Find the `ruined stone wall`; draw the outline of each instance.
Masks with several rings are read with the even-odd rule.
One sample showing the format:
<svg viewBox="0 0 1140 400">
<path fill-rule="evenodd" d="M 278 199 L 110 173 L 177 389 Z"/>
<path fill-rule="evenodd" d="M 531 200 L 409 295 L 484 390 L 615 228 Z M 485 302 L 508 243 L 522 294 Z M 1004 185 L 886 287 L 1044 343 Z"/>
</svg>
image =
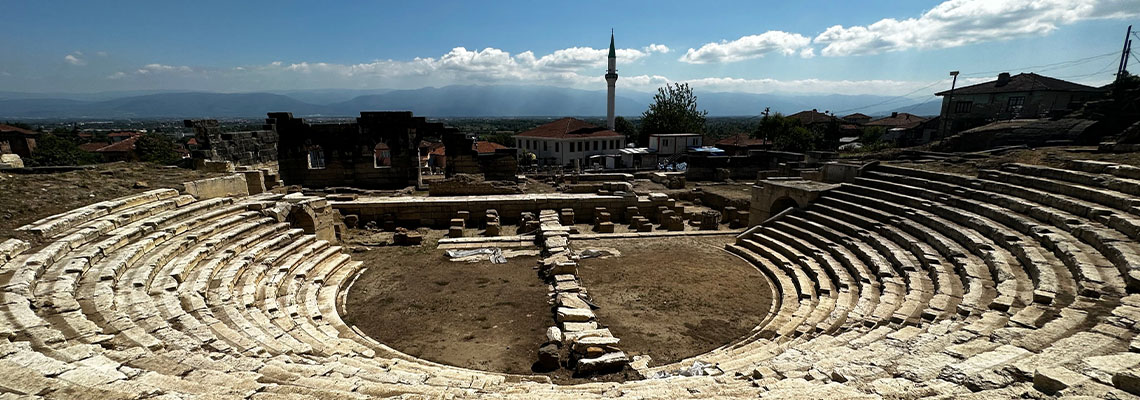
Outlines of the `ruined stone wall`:
<svg viewBox="0 0 1140 400">
<path fill-rule="evenodd" d="M 513 148 L 499 149 L 494 153 L 480 154 L 474 148 L 474 138 L 468 138 L 464 133 L 455 132 L 444 136 L 443 140 L 447 162 L 445 166 L 445 174 L 449 177 L 458 174 L 482 174 L 486 180 L 516 180 L 518 167 L 517 150 Z"/>
<path fill-rule="evenodd" d="M 228 161 L 238 165 L 256 165 L 274 162 L 277 158 L 277 151 L 278 137 L 277 133 L 267 127 L 263 130 L 253 131 L 227 132 L 223 131 L 216 120 L 184 120 L 184 126 L 193 128 L 199 148 L 193 151 L 191 155 L 194 160 Z"/>
<path fill-rule="evenodd" d="M 285 184 L 317 188 L 345 186 L 367 189 L 389 189 L 400 188 L 419 184 L 419 158 L 417 146 L 423 137 L 438 136 L 455 130 L 438 123 L 429 123 L 422 117 L 413 117 L 412 112 L 362 112 L 356 123 L 338 124 L 310 124 L 299 118 L 294 118 L 291 113 L 270 113 L 267 122 L 278 135 L 278 164 L 281 177 Z"/>
<path fill-rule="evenodd" d="M 545 209 L 573 209 L 575 221 L 582 223 L 593 222 L 596 207 L 605 207 L 614 219 L 625 219 L 627 207 L 636 207 L 641 215 L 655 215 L 659 206 L 674 207 L 675 201 L 664 194 L 654 193 L 646 197 L 639 197 L 630 193 L 624 196 L 581 194 L 566 194 L 471 196 L 412 198 L 377 198 L 348 201 L 330 201 L 331 206 L 343 215 L 358 215 L 360 222 L 373 221 L 381 223 L 390 218 L 403 226 L 423 226 L 446 227 L 458 211 L 469 211 L 471 223 L 482 224 L 488 209 L 496 209 L 503 224 L 517 224 L 522 212 L 536 213 Z"/>
</svg>

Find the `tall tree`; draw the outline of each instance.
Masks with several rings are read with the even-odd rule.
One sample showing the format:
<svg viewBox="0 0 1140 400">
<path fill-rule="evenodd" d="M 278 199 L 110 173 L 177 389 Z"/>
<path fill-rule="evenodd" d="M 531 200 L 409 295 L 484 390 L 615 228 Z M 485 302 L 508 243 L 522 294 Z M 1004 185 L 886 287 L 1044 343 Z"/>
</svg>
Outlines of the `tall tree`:
<svg viewBox="0 0 1140 400">
<path fill-rule="evenodd" d="M 697 100 L 691 87 L 686 83 L 676 83 L 660 88 L 654 96 L 654 101 L 642 115 L 641 124 L 638 134 L 638 144 L 645 145 L 648 141 L 648 135 L 670 133 L 704 133 L 707 111 L 697 109 Z"/>
<path fill-rule="evenodd" d="M 615 119 L 615 132 L 622 134 L 626 139 L 628 143 L 636 142 L 638 131 L 636 127 L 633 123 L 621 116 L 617 116 Z"/>
</svg>

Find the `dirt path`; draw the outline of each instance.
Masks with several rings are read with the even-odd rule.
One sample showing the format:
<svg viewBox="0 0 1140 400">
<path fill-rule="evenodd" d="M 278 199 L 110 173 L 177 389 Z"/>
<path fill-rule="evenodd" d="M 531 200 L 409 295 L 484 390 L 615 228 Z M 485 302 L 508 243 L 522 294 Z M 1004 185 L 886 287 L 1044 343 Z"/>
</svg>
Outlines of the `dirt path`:
<svg viewBox="0 0 1140 400">
<path fill-rule="evenodd" d="M 746 262 L 723 251 L 724 244 L 735 240 L 732 235 L 696 238 L 638 239 L 583 241 L 574 243 L 579 250 L 593 246 L 612 247 L 621 251 L 622 256 L 604 259 L 586 259 L 581 262 L 579 272 L 592 298 L 601 308 L 596 312 L 600 321 L 609 327 L 621 341 L 621 347 L 629 354 L 650 354 L 653 365 L 662 365 L 706 352 L 747 334 L 766 314 L 772 302 L 770 284 L 764 275 Z"/>
</svg>

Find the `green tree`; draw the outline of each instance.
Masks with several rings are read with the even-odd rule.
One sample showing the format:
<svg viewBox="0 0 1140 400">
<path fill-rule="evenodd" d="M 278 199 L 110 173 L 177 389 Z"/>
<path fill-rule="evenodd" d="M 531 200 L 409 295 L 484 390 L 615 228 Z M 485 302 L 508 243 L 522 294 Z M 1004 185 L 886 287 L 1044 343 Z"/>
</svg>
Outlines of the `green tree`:
<svg viewBox="0 0 1140 400">
<path fill-rule="evenodd" d="M 866 146 L 879 143 L 886 132 L 885 127 L 879 126 L 869 126 L 863 128 L 860 138 L 860 143 Z"/>
<path fill-rule="evenodd" d="M 819 147 L 824 139 L 824 133 L 803 127 L 799 120 L 788 118 L 779 113 L 764 114 L 752 136 L 756 138 L 761 138 L 772 142 L 774 149 L 784 151 L 803 152 L 813 150 Z"/>
<path fill-rule="evenodd" d="M 633 123 L 621 116 L 617 116 L 615 119 L 615 132 L 622 134 L 626 137 L 627 142 L 636 142 L 638 137 L 637 136 L 638 131 L 636 127 Z"/>
<path fill-rule="evenodd" d="M 156 133 L 146 133 L 139 137 L 135 143 L 135 153 L 141 161 L 167 165 L 174 164 L 181 160 L 181 156 L 176 150 L 174 141 L 168 136 Z"/>
<path fill-rule="evenodd" d="M 71 141 L 53 134 L 48 133 L 39 136 L 36 140 L 36 146 L 35 151 L 30 158 L 29 166 L 64 166 L 88 164 L 97 162 L 97 156 L 86 152 L 78 148 L 76 144 Z"/>
<path fill-rule="evenodd" d="M 697 99 L 688 83 L 676 83 L 660 88 L 654 96 L 654 101 L 642 115 L 641 124 L 638 134 L 638 143 L 643 145 L 647 143 L 649 135 L 655 134 L 678 133 L 704 133 L 707 111 L 697 109 Z"/>
</svg>

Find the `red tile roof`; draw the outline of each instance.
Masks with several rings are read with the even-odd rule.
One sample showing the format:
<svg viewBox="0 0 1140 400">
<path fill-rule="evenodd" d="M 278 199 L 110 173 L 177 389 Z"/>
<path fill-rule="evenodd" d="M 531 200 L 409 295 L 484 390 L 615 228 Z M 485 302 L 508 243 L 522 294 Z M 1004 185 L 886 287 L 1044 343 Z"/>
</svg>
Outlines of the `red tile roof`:
<svg viewBox="0 0 1140 400">
<path fill-rule="evenodd" d="M 134 150 L 135 146 L 135 142 L 139 139 L 140 136 L 133 136 L 128 138 L 96 150 L 96 152 L 104 153 L 111 152 L 128 152 Z"/>
<path fill-rule="evenodd" d="M 818 123 L 823 123 L 830 122 L 836 119 L 836 118 L 827 114 L 821 113 L 816 110 L 810 110 L 806 111 L 803 111 L 787 116 L 787 118 L 794 119 L 798 119 L 802 124 L 807 125 Z"/>
<path fill-rule="evenodd" d="M 587 138 L 610 137 L 623 137 L 620 133 L 593 125 L 581 120 L 567 117 L 540 126 L 528 131 L 519 134 L 516 136 L 527 137 L 550 138 Z"/>
<path fill-rule="evenodd" d="M 482 154 L 485 153 L 494 153 L 498 149 L 505 149 L 509 147 L 494 142 L 486 141 L 477 141 L 475 147 L 478 153 Z"/>
<path fill-rule="evenodd" d="M 197 142 L 196 138 L 192 138 L 188 140 L 186 144 L 189 146 L 194 146 L 198 145 L 198 140 Z"/>
<path fill-rule="evenodd" d="M 882 126 L 890 128 L 903 128 L 908 129 L 913 128 L 926 121 L 927 119 L 919 116 L 907 113 L 898 113 L 891 116 L 871 121 L 865 124 L 867 126 Z"/>
<path fill-rule="evenodd" d="M 94 152 L 106 146 L 110 145 L 110 143 L 104 142 L 92 142 L 88 143 L 82 143 L 77 146 L 82 150 L 90 152 Z"/>
<path fill-rule="evenodd" d="M 108 137 L 131 137 L 141 135 L 141 133 L 137 132 L 124 131 L 122 132 L 114 132 L 109 134 Z"/>
</svg>

